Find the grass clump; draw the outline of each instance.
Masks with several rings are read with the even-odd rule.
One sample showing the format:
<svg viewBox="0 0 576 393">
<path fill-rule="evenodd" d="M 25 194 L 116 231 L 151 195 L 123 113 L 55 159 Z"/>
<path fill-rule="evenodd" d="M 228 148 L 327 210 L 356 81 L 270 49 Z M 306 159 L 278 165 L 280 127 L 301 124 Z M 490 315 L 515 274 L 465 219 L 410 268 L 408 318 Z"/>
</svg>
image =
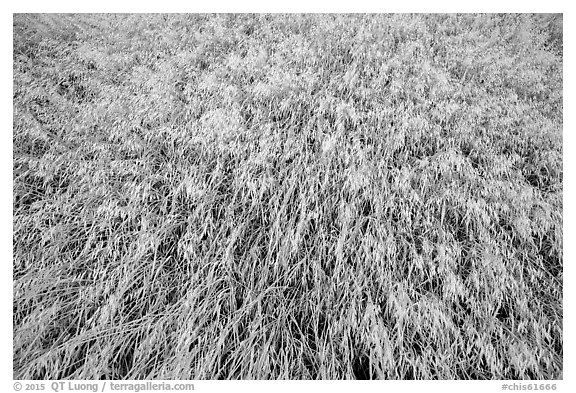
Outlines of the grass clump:
<svg viewBox="0 0 576 393">
<path fill-rule="evenodd" d="M 562 379 L 562 17 L 550 15 L 14 15 L 13 174 L 14 379 L 266 379 Z"/>
</svg>

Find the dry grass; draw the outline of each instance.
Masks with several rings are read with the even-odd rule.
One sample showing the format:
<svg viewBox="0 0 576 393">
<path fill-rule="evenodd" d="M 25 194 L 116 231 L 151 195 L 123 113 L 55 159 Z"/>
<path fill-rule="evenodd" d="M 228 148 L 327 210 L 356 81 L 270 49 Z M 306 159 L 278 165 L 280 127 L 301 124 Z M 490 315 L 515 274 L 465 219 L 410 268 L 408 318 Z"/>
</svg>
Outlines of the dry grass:
<svg viewBox="0 0 576 393">
<path fill-rule="evenodd" d="M 360 378 L 411 379 L 562 378 L 562 18 L 554 15 L 312 15 L 169 15 L 14 15 L 13 242 L 14 378 L 210 379 L 215 378 L 329 379 Z"/>
</svg>

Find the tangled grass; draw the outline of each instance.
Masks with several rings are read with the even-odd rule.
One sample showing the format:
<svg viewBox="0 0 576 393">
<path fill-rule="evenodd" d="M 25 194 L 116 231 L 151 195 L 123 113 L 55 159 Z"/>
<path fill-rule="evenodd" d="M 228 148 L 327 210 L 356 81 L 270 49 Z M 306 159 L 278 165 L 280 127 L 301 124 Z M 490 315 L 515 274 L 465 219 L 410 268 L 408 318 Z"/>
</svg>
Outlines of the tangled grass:
<svg viewBox="0 0 576 393">
<path fill-rule="evenodd" d="M 546 15 L 14 15 L 13 166 L 13 332 L 14 379 L 236 379 L 562 379 L 562 270 L 562 16 Z"/>
</svg>

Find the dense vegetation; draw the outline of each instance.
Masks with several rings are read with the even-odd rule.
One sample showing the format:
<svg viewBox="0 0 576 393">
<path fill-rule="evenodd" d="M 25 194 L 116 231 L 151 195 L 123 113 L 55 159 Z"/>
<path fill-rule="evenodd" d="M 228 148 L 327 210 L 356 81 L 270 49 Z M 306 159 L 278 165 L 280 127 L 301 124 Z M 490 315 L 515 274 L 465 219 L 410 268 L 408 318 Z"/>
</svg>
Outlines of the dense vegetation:
<svg viewBox="0 0 576 393">
<path fill-rule="evenodd" d="M 562 297 L 563 275 L 562 240 L 562 17 L 554 15 L 15 15 L 13 43 L 13 197 L 14 378 L 206 379 L 221 378 L 549 379 L 562 377 Z"/>
</svg>

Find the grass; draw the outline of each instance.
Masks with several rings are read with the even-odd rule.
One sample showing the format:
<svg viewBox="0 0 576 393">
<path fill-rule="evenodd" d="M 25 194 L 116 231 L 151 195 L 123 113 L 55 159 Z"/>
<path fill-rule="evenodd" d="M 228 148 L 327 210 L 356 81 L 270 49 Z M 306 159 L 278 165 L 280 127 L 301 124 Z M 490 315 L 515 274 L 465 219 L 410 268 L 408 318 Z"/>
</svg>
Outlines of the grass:
<svg viewBox="0 0 576 393">
<path fill-rule="evenodd" d="M 562 165 L 562 15 L 38 15 L 14 15 L 13 87 L 13 334 L 14 379 L 561 379 L 563 350 Z"/>
</svg>

